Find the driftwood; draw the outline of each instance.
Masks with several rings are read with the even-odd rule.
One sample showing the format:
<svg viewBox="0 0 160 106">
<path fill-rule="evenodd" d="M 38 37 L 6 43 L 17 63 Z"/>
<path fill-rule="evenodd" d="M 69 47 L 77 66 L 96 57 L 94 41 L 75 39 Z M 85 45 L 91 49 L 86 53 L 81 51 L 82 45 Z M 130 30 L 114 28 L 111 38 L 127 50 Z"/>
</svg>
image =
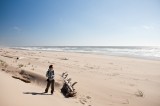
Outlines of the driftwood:
<svg viewBox="0 0 160 106">
<path fill-rule="evenodd" d="M 73 79 L 69 78 L 67 80 L 68 73 L 66 72 L 64 73 L 62 73 L 62 77 L 64 81 L 63 87 L 62 87 L 61 91 L 65 97 L 72 97 L 76 96 L 76 92 L 77 93 L 74 88 L 74 85 L 78 83 L 76 82 L 75 81 L 72 85 L 71 80 Z"/>
</svg>

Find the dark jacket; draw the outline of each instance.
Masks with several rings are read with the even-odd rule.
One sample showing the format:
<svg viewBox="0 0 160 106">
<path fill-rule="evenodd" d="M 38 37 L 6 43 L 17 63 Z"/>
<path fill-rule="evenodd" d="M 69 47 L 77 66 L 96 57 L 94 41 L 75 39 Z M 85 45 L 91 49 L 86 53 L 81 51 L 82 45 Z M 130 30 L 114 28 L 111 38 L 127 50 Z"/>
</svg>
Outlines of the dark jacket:
<svg viewBox="0 0 160 106">
<path fill-rule="evenodd" d="M 46 78 L 47 76 L 49 81 L 54 80 L 54 70 L 47 69 L 49 70 L 46 72 Z"/>
</svg>

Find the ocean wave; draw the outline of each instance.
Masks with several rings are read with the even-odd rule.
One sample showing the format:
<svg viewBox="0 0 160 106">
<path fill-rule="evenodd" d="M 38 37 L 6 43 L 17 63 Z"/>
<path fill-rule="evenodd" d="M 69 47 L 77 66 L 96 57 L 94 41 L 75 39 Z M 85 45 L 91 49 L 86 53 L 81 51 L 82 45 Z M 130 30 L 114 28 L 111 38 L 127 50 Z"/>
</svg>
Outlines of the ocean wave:
<svg viewBox="0 0 160 106">
<path fill-rule="evenodd" d="M 131 46 L 30 46 L 26 47 L 11 47 L 14 49 L 29 50 L 33 51 L 31 50 L 40 51 L 49 51 L 66 52 L 70 52 L 87 53 L 104 54 L 109 55 L 126 56 L 138 57 L 149 58 L 160 59 L 160 47 L 149 47 L 133 46 L 135 47 Z"/>
</svg>

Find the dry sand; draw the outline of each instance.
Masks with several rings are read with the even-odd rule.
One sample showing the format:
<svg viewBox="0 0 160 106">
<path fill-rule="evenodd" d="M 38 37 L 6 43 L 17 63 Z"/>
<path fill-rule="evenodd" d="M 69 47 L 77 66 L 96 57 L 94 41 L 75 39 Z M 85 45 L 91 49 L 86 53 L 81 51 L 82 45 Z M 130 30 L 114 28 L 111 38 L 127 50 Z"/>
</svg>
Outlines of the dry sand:
<svg viewBox="0 0 160 106">
<path fill-rule="evenodd" d="M 160 61 L 149 60 L 123 57 L 109 56 L 90 54 L 73 53 L 57 52 L 34 51 L 18 50 L 6 48 L 0 48 L 0 106 L 34 106 L 32 105 L 41 106 L 104 106 L 160 106 Z M 72 98 L 66 98 L 61 94 L 60 90 L 62 86 L 63 82 L 61 78 L 61 74 L 66 71 L 69 73 L 69 78 L 72 77 L 72 82 L 76 81 L 79 83 L 75 87 L 77 92 L 77 96 Z M 53 64 L 56 76 L 55 78 L 56 82 L 54 95 L 47 94 L 43 94 L 46 84 L 45 74 L 50 64 Z"/>
</svg>

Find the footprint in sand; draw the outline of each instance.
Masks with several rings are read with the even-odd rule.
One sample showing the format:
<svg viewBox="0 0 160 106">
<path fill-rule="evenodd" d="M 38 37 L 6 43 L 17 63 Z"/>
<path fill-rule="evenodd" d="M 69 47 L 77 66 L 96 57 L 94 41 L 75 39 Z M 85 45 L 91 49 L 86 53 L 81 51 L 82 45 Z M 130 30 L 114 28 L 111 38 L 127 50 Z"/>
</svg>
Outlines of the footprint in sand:
<svg viewBox="0 0 160 106">
<path fill-rule="evenodd" d="M 133 86 L 132 87 L 136 85 L 134 84 L 129 84 L 129 86 Z"/>
<path fill-rule="evenodd" d="M 91 99 L 91 97 L 90 96 L 86 96 L 87 99 Z"/>
<path fill-rule="evenodd" d="M 92 98 L 90 96 L 87 96 L 79 98 L 79 102 L 84 105 L 87 106 L 92 106 L 90 103 L 91 101 L 87 101 Z M 89 103 L 88 103 L 88 102 L 89 102 Z"/>
</svg>

